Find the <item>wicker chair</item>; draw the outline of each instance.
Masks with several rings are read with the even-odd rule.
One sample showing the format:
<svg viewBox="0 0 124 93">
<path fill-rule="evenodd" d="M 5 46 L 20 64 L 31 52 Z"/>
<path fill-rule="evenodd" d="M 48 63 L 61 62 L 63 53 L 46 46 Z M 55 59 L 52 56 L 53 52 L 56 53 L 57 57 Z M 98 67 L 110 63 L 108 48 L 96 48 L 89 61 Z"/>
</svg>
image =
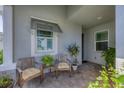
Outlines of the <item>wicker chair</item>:
<svg viewBox="0 0 124 93">
<path fill-rule="evenodd" d="M 41 76 L 41 80 L 45 79 L 44 78 L 43 69 L 41 64 L 40 68 L 36 68 L 35 65 L 36 62 L 35 62 L 33 57 L 27 57 L 29 58 L 25 58 L 19 59 L 16 66 L 17 66 L 17 70 L 19 74 L 19 76 L 18 83 L 21 88 L 25 82 L 30 80 L 39 76 Z"/>
<path fill-rule="evenodd" d="M 58 54 L 57 56 L 56 54 L 56 64 L 55 66 L 56 70 L 55 69 L 56 77 L 57 79 L 58 75 L 59 72 L 65 72 L 63 71 L 69 72 L 69 76 L 71 77 L 72 70 L 71 65 L 71 64 L 67 58 L 67 55 L 62 54 Z"/>
</svg>

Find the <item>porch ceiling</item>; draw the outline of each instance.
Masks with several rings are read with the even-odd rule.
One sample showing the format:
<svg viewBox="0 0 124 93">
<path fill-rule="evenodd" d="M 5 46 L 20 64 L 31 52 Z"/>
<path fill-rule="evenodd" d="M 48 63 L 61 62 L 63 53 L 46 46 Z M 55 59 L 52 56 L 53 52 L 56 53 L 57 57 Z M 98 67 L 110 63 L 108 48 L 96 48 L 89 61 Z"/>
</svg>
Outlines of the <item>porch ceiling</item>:
<svg viewBox="0 0 124 93">
<path fill-rule="evenodd" d="M 71 21 L 79 24 L 82 25 L 87 28 L 103 23 L 114 19 L 115 17 L 115 6 L 111 5 L 107 6 L 108 5 L 84 5 L 80 6 L 68 6 L 68 19 Z"/>
</svg>

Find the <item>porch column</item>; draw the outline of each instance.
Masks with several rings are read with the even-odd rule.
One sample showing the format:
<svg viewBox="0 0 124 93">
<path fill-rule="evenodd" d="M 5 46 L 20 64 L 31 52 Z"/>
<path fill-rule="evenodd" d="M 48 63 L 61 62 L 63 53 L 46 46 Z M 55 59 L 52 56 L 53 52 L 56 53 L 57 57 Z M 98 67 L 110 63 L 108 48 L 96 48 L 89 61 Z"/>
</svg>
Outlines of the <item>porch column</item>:
<svg viewBox="0 0 124 93">
<path fill-rule="evenodd" d="M 15 65 L 14 67 L 13 60 L 13 11 L 12 6 L 8 5 L 9 6 L 3 6 L 3 34 L 4 32 L 3 37 L 3 48 L 4 58 L 3 67 L 0 68 L 0 70 L 9 70 L 14 69 Z"/>
<path fill-rule="evenodd" d="M 116 68 L 120 73 L 124 73 L 124 71 L 121 70 L 124 70 L 124 20 L 123 22 L 124 18 L 124 6 L 121 6 L 117 5 L 116 8 L 116 16 L 115 14 L 116 18 Z"/>
</svg>

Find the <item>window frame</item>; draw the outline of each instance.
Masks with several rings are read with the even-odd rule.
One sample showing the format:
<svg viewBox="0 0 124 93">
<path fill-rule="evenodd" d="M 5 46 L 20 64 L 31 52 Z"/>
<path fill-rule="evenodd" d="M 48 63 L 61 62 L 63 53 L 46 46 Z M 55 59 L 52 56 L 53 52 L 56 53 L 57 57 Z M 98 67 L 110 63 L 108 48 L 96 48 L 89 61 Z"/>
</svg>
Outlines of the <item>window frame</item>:
<svg viewBox="0 0 124 93">
<path fill-rule="evenodd" d="M 52 37 L 38 37 L 41 38 L 45 38 L 46 41 L 45 41 L 47 45 L 47 39 L 52 39 L 52 49 L 50 50 L 44 49 L 46 50 L 39 50 L 37 46 L 37 40 L 38 36 L 37 38 L 37 32 L 38 30 L 45 31 L 46 31 L 48 30 L 37 29 L 36 28 L 35 41 L 35 49 L 37 53 L 46 52 L 53 52 L 54 51 L 54 32 L 52 32 L 53 35 Z M 50 32 L 52 31 L 48 31 L 49 33 Z M 46 46 L 46 48 L 47 48 L 47 47 Z"/>
<path fill-rule="evenodd" d="M 96 47 L 96 43 L 99 42 L 108 42 L 108 46 L 107 46 L 109 49 L 109 29 L 103 29 L 105 30 L 95 31 L 94 36 L 94 50 L 97 52 L 102 52 L 102 50 L 97 50 Z M 97 41 L 96 38 L 97 33 L 102 33 L 103 32 L 108 32 L 108 40 L 103 40 Z"/>
</svg>

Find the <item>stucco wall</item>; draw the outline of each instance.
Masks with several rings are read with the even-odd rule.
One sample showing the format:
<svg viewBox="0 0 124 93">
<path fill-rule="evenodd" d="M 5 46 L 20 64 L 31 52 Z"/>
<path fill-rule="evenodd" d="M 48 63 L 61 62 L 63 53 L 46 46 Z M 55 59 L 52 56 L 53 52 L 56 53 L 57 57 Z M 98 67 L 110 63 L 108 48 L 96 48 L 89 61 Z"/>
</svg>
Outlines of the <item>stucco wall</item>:
<svg viewBox="0 0 124 93">
<path fill-rule="evenodd" d="M 66 15 L 66 7 L 64 6 L 14 6 L 14 61 L 15 61 L 19 58 L 29 56 L 31 56 L 31 39 L 30 18 L 32 17 L 41 18 L 39 19 L 44 20 L 52 22 L 59 24 L 59 25 L 63 32 L 62 34 L 58 34 L 58 52 L 61 53 L 66 52 L 66 47 L 70 44 L 74 42 L 78 42 L 76 43 L 81 47 L 81 35 L 82 31 L 81 30 L 81 26 L 73 23 L 69 22 Z M 80 62 L 81 60 L 81 51 L 80 54 L 78 58 Z M 81 50 L 81 48 L 79 49 Z"/>
<path fill-rule="evenodd" d="M 104 64 L 105 62 L 101 56 L 101 52 L 99 52 L 95 51 L 94 35 L 94 33 L 97 31 L 101 31 L 107 29 L 109 30 L 109 47 L 115 47 L 115 24 L 113 20 L 112 22 L 110 22 L 96 26 L 86 30 L 82 33 L 84 33 L 84 60 L 89 60 L 87 61 L 95 62 L 99 64 Z"/>
<path fill-rule="evenodd" d="M 120 6 L 122 5 L 118 6 L 120 5 L 116 6 L 116 67 L 120 72 L 120 73 L 124 74 L 124 69 L 122 72 L 121 68 L 122 70 L 124 66 L 124 51 L 123 53 L 124 49 L 124 20 L 123 22 L 124 16 L 124 5 Z"/>
<path fill-rule="evenodd" d="M 117 6 L 116 9 L 116 32 L 117 30 L 116 35 L 116 43 L 117 41 L 116 45 L 117 49 L 117 54 L 115 55 L 119 58 L 124 58 L 124 52 L 121 51 L 124 50 L 124 45 L 123 47 L 124 43 L 124 38 L 123 40 L 124 34 L 124 21 L 122 21 L 124 18 L 124 11 L 123 13 L 124 9 L 123 11 L 124 7 L 124 6 Z"/>
</svg>

